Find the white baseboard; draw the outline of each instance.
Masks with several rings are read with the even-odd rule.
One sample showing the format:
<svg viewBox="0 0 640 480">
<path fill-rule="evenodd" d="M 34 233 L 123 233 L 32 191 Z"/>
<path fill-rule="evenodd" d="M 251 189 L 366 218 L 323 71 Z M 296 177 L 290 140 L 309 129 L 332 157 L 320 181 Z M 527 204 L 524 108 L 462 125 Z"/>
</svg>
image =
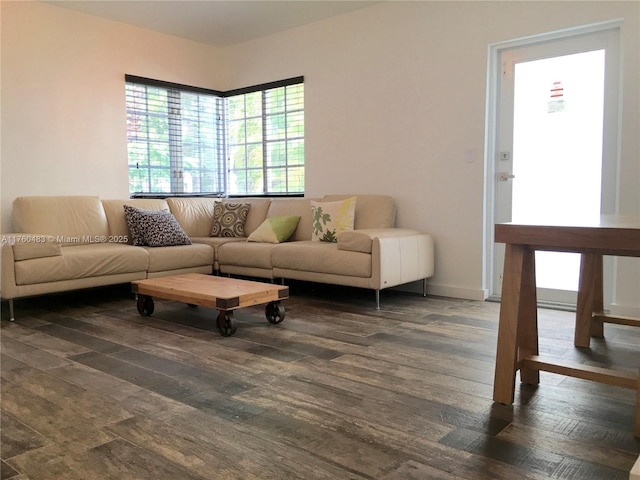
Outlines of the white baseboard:
<svg viewBox="0 0 640 480">
<path fill-rule="evenodd" d="M 428 295 L 432 295 L 455 298 L 471 300 L 483 301 L 488 298 L 489 294 L 488 290 L 484 289 L 472 289 L 439 285 L 435 285 L 431 283 L 427 283 L 427 291 Z"/>
<path fill-rule="evenodd" d="M 623 305 L 612 303 L 610 307 L 610 314 L 613 316 L 640 318 L 640 306 L 630 305 Z"/>
<path fill-rule="evenodd" d="M 488 296 L 488 290 L 478 289 L 470 289 L 433 284 L 428 281 L 427 284 L 427 295 L 430 295 L 462 299 L 484 301 Z M 412 282 L 391 288 L 402 291 L 414 293 L 422 293 L 423 285 L 422 281 L 415 282 Z"/>
</svg>

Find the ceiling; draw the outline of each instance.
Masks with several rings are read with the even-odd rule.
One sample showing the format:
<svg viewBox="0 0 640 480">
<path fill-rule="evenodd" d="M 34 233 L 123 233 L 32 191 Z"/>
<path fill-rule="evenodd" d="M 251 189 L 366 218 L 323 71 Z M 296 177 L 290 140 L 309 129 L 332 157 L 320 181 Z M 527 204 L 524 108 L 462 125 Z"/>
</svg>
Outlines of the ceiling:
<svg viewBox="0 0 640 480">
<path fill-rule="evenodd" d="M 288 0 L 282 1 L 260 0 L 85 0 L 51 0 L 46 3 L 172 35 L 219 47 L 223 47 L 250 40 L 369 6 L 379 2 L 360 0 L 353 1 L 347 0 Z"/>
</svg>

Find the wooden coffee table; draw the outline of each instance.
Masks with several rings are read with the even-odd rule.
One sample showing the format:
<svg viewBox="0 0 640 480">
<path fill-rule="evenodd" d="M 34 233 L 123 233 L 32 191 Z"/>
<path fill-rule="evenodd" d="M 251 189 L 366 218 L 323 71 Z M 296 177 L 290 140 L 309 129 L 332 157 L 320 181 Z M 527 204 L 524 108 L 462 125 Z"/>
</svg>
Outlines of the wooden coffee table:
<svg viewBox="0 0 640 480">
<path fill-rule="evenodd" d="M 217 327 L 222 336 L 231 336 L 236 330 L 236 324 L 233 315 L 233 311 L 240 308 L 256 305 L 266 304 L 265 311 L 266 319 L 272 324 L 277 324 L 283 321 L 285 317 L 285 310 L 280 301 L 289 297 L 289 287 L 261 282 L 242 280 L 232 278 L 202 274 L 191 273 L 186 274 L 167 276 L 135 281 L 131 281 L 133 291 L 137 296 L 137 308 L 139 313 L 144 316 L 151 316 L 154 310 L 154 304 L 153 297 L 183 302 L 191 306 L 203 306 L 213 308 L 219 311 L 217 319 Z"/>
</svg>

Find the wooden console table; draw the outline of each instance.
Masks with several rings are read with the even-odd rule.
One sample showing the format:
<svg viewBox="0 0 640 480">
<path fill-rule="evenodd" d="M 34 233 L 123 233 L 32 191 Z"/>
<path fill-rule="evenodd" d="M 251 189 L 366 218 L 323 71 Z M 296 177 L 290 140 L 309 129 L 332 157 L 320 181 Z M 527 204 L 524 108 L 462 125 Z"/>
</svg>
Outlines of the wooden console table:
<svg viewBox="0 0 640 480">
<path fill-rule="evenodd" d="M 539 384 L 539 370 L 635 389 L 637 394 L 634 435 L 640 438 L 640 375 L 605 368 L 593 367 L 573 362 L 562 362 L 541 357 L 538 350 L 537 307 L 535 269 L 535 250 L 581 253 L 581 261 L 574 344 L 579 347 L 588 347 L 591 336 L 603 336 L 603 321 L 640 327 L 640 320 L 636 319 L 606 316 L 603 311 L 602 274 L 602 259 L 604 255 L 640 257 L 640 217 L 602 216 L 596 223 L 579 225 L 547 225 L 495 224 L 495 242 L 506 244 L 498 335 L 493 400 L 500 403 L 513 404 L 516 372 L 520 370 L 521 379 L 524 383 Z"/>
</svg>

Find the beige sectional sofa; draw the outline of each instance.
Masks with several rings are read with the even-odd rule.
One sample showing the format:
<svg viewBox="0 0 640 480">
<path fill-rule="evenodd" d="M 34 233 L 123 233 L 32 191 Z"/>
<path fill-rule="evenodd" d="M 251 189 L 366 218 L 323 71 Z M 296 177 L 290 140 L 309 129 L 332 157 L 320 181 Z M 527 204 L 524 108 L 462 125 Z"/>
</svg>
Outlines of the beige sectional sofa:
<svg viewBox="0 0 640 480">
<path fill-rule="evenodd" d="M 396 205 L 392 198 L 384 195 L 356 195 L 354 230 L 341 233 L 335 243 L 312 240 L 311 202 L 315 200 L 327 202 L 345 199 L 349 195 L 332 195 L 320 199 L 298 198 L 258 198 L 228 199 L 185 197 L 156 199 L 103 200 L 96 196 L 18 197 L 13 204 L 14 233 L 2 234 L 0 295 L 9 302 L 12 320 L 14 299 L 63 291 L 123 283 L 146 278 L 183 273 L 216 273 L 273 279 L 291 279 L 372 289 L 376 292 L 376 307 L 379 308 L 379 290 L 423 279 L 426 295 L 426 279 L 434 274 L 434 250 L 431 236 L 414 230 L 395 228 Z M 154 247 L 131 245 L 131 237 L 124 213 L 124 204 L 147 210 L 168 210 L 189 237 L 192 244 Z M 250 203 L 244 227 L 245 237 L 211 237 L 214 205 L 218 201 Z M 300 220 L 292 236 L 283 243 L 248 242 L 246 237 L 256 230 L 265 219 L 284 215 L 300 216 Z"/>
</svg>

